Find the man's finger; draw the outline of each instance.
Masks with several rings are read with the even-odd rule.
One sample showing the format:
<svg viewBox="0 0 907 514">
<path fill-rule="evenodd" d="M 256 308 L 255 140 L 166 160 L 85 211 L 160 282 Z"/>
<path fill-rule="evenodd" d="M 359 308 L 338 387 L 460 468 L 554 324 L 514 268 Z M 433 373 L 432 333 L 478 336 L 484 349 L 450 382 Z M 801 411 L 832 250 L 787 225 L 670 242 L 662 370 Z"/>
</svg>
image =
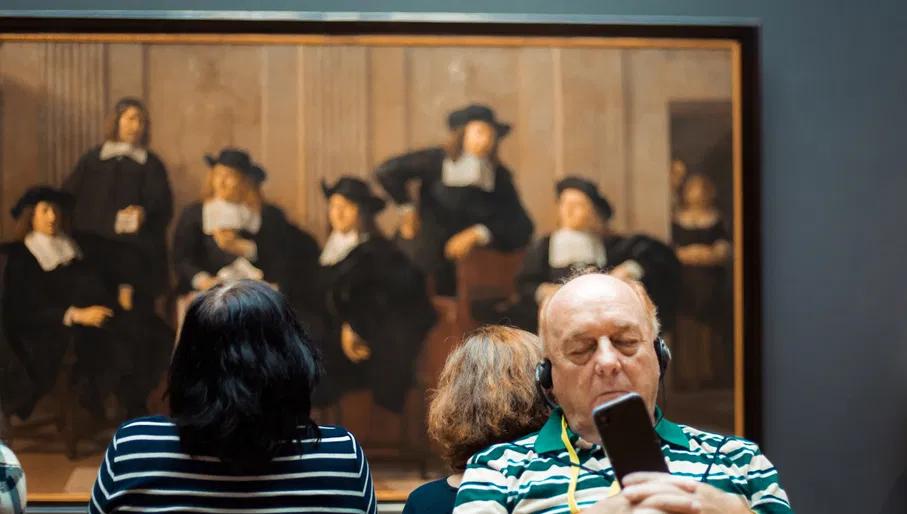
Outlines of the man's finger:
<svg viewBox="0 0 907 514">
<path fill-rule="evenodd" d="M 656 481 L 652 481 L 643 483 L 631 485 L 624 488 L 621 492 L 628 500 L 634 503 L 640 503 L 648 497 L 659 494 L 692 494 L 687 491 L 669 483 Z"/>
<path fill-rule="evenodd" d="M 627 475 L 623 480 L 623 484 L 627 486 L 649 482 L 659 482 L 672 484 L 688 492 L 695 492 L 698 483 L 688 478 L 675 476 L 666 473 L 648 472 L 638 472 Z"/>
<path fill-rule="evenodd" d="M 641 508 L 651 508 L 674 514 L 700 514 L 702 510 L 701 503 L 695 498 L 686 493 L 664 494 L 659 493 L 655 495 L 646 497 L 642 502 L 637 505 Z"/>
</svg>

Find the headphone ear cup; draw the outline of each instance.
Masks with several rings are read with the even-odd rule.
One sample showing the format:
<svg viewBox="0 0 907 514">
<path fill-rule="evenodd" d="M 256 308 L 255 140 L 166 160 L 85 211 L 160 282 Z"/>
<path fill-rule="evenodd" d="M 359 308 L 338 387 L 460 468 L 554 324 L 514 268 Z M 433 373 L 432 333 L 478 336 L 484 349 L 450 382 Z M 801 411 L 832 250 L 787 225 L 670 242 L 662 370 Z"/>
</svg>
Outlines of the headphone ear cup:
<svg viewBox="0 0 907 514">
<path fill-rule="evenodd" d="M 549 359 L 545 359 L 536 366 L 536 380 L 539 386 L 546 390 L 553 388 L 553 382 L 551 374 L 551 363 Z"/>
<path fill-rule="evenodd" d="M 663 378 L 671 359 L 671 352 L 669 348 L 662 338 L 659 337 L 655 339 L 654 345 L 659 367 L 659 378 Z"/>
<path fill-rule="evenodd" d="M 537 365 L 535 371 L 536 386 L 539 393 L 547 406 L 552 410 L 558 407 L 553 399 L 549 390 L 553 388 L 553 381 L 551 373 L 551 363 L 549 359 L 545 359 Z"/>
</svg>

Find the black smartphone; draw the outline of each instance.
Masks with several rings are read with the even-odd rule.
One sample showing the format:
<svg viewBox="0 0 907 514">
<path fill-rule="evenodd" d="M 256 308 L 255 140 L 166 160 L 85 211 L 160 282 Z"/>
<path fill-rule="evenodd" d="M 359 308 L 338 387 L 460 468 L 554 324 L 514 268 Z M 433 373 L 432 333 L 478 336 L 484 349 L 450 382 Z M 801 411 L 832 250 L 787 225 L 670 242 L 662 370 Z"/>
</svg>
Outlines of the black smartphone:
<svg viewBox="0 0 907 514">
<path fill-rule="evenodd" d="M 629 393 L 599 406 L 593 410 L 593 418 L 617 478 L 622 486 L 624 477 L 634 472 L 670 472 L 661 450 L 661 443 L 656 434 L 646 407 L 641 397 L 635 393 Z"/>
</svg>

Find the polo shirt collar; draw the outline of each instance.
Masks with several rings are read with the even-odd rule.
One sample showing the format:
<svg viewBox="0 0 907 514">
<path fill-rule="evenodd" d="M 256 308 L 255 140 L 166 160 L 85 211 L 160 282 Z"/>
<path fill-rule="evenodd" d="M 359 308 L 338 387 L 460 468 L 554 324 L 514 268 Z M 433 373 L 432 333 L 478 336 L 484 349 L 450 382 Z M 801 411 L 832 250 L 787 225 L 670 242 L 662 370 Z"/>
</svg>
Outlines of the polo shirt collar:
<svg viewBox="0 0 907 514">
<path fill-rule="evenodd" d="M 561 452 L 565 449 L 561 439 L 561 420 L 563 413 L 562 408 L 558 407 L 551 412 L 548 419 L 538 433 L 534 446 L 536 453 Z M 666 419 L 660 408 L 656 407 L 655 412 L 655 430 L 660 439 L 669 444 L 688 450 L 690 446 L 690 439 L 683 431 L 680 426 Z M 567 430 L 571 444 L 575 445 L 579 437 L 568 425 Z"/>
<path fill-rule="evenodd" d="M 672 422 L 665 418 L 660 408 L 656 407 L 655 412 L 655 421 L 656 419 L 655 429 L 656 433 L 662 441 L 687 450 L 690 450 L 690 439 L 683 431 L 680 426 Z"/>
</svg>

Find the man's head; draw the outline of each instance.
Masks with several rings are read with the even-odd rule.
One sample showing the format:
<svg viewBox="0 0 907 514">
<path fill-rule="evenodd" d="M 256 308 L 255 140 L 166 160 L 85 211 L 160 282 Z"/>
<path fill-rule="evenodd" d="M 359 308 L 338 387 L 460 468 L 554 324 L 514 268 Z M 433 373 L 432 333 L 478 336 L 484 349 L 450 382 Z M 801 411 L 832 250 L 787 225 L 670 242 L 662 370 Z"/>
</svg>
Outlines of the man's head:
<svg viewBox="0 0 907 514">
<path fill-rule="evenodd" d="M 558 290 L 544 306 L 540 318 L 540 331 L 546 355 L 552 366 L 553 393 L 563 410 L 572 429 L 588 440 L 597 442 L 599 438 L 591 414 L 594 407 L 628 392 L 636 392 L 641 395 L 650 411 L 654 412 L 659 380 L 659 363 L 653 343 L 659 330 L 655 308 L 641 284 L 616 278 L 603 273 L 592 273 L 575 278 Z"/>
<path fill-rule="evenodd" d="M 143 102 L 136 98 L 126 97 L 119 100 L 116 104 L 113 111 L 107 120 L 105 128 L 105 138 L 110 141 L 120 141 L 139 146 L 147 146 L 149 141 L 150 122 L 148 111 Z"/>
</svg>

